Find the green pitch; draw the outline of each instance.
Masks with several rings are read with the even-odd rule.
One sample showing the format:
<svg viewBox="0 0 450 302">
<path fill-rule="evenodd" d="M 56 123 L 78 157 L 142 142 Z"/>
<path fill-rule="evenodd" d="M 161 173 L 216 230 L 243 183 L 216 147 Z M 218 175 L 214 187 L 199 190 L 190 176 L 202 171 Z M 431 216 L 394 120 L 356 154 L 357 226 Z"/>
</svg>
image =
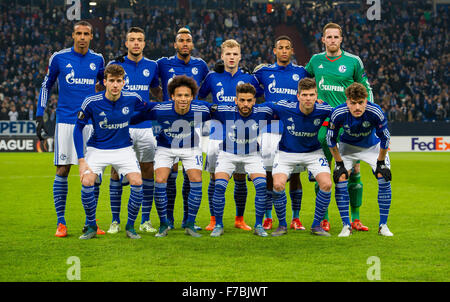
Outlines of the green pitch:
<svg viewBox="0 0 450 302">
<path fill-rule="evenodd" d="M 165 238 L 156 238 L 150 233 L 141 234 L 141 240 L 131 240 L 125 237 L 124 225 L 126 221 L 129 187 L 125 187 L 122 199 L 122 231 L 114 235 L 107 234 L 91 240 L 78 240 L 84 221 L 84 213 L 81 203 L 78 167 L 74 166 L 69 177 L 69 191 L 66 213 L 69 237 L 55 238 L 56 218 L 52 196 L 52 187 L 55 170 L 52 164 L 53 154 L 2 153 L 0 157 L 1 226 L 0 231 L 0 281 L 69 281 L 67 276 L 78 276 L 81 281 L 244 281 L 266 282 L 317 281 L 369 281 L 368 276 L 383 281 L 449 281 L 450 203 L 450 192 L 448 179 L 450 164 L 450 154 L 391 153 L 393 180 L 392 184 L 393 198 L 388 224 L 395 237 L 383 238 L 376 233 L 379 217 L 377 201 L 377 183 L 368 165 L 362 163 L 362 179 L 364 183 L 364 201 L 361 211 L 361 220 L 370 228 L 369 232 L 355 233 L 348 238 L 337 238 L 342 226 L 333 195 L 329 210 L 332 237 L 325 238 L 312 236 L 308 231 L 290 231 L 288 236 L 260 238 L 251 233 L 234 228 L 235 205 L 233 199 L 233 180 L 229 184 L 224 218 L 225 234 L 219 238 L 211 238 L 208 231 L 200 231 L 202 238 L 193 238 L 185 235 L 180 226 L 182 217 L 181 172 L 178 179 L 178 194 L 175 208 L 176 228 Z M 312 222 L 314 207 L 314 185 L 308 182 L 306 173 L 302 173 L 302 181 L 304 190 L 300 219 L 308 230 Z M 111 222 L 108 190 L 109 182 L 109 168 L 101 189 L 97 216 L 100 225 L 106 232 Z M 209 222 L 207 191 L 208 173 L 204 173 L 204 196 L 196 223 L 204 228 Z M 249 193 L 245 217 L 246 222 L 253 227 L 254 221 L 254 186 L 248 183 Z M 160 225 L 154 205 L 150 216 L 154 226 Z M 79 259 L 79 275 L 74 275 L 73 259 Z M 288 199 L 288 224 L 291 216 L 290 203 Z M 139 214 L 136 226 L 141 222 Z"/>
</svg>

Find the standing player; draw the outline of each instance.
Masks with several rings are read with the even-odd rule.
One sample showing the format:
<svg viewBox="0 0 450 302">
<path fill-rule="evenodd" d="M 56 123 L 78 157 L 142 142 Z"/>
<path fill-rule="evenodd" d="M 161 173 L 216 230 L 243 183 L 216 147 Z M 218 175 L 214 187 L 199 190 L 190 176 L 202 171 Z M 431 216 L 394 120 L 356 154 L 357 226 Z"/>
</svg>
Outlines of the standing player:
<svg viewBox="0 0 450 302">
<path fill-rule="evenodd" d="M 387 119 L 379 106 L 367 100 L 368 96 L 367 87 L 359 83 L 353 83 L 344 91 L 347 98 L 346 103 L 336 107 L 331 116 L 329 128 L 327 132 L 327 142 L 335 161 L 335 166 L 333 177 L 336 185 L 335 196 L 337 204 L 344 227 L 338 237 L 348 237 L 352 232 L 348 210 L 349 204 L 348 175 L 355 162 L 361 160 L 367 162 L 372 168 L 374 175 L 378 181 L 378 200 L 380 217 L 378 233 L 384 236 L 393 236 L 387 226 L 387 222 L 391 201 L 391 175 L 388 151 L 390 135 L 387 126 Z M 336 145 L 341 127 L 343 131 L 340 138 L 339 147 Z"/>
<path fill-rule="evenodd" d="M 42 141 L 42 132 L 44 130 L 43 114 L 47 105 L 48 97 L 55 82 L 58 81 L 59 96 L 56 116 L 54 164 L 56 168 L 56 174 L 53 185 L 53 195 L 57 218 L 57 230 L 55 236 L 60 237 L 67 237 L 67 229 L 65 215 L 65 209 L 68 190 L 68 177 L 71 166 L 78 164 L 76 152 L 73 142 L 72 135 L 80 106 L 85 97 L 95 93 L 96 82 L 103 79 L 104 60 L 102 55 L 89 49 L 90 42 L 93 38 L 93 28 L 91 24 L 85 21 L 81 21 L 74 24 L 72 36 L 74 43 L 73 47 L 62 50 L 53 54 L 49 61 L 48 71 L 42 84 L 37 105 L 37 135 Z M 89 137 L 93 127 L 85 127 L 83 134 L 85 142 Z M 98 198 L 99 187 L 95 185 L 95 194 Z M 99 233 L 105 233 L 99 229 Z"/>
<path fill-rule="evenodd" d="M 309 76 L 304 67 L 295 65 L 291 61 L 294 51 L 291 39 L 287 36 L 280 36 L 275 41 L 273 52 L 276 57 L 276 63 L 262 67 L 259 69 L 255 70 L 255 76 L 264 88 L 264 96 L 266 102 L 276 102 L 280 100 L 290 100 L 297 101 L 297 88 L 299 80 Z M 262 142 L 262 155 L 264 159 L 267 176 L 268 191 L 267 189 L 266 219 L 264 221 L 264 229 L 272 229 L 272 210 L 273 196 L 272 174 L 271 172 L 274 158 L 280 138 L 280 133 L 263 133 Z M 303 230 L 305 229 L 299 219 L 299 215 L 301 207 L 302 191 L 302 187 L 299 176 L 300 170 L 294 170 L 290 178 L 290 195 L 292 203 L 293 218 L 290 227 L 296 230 Z M 279 124 L 277 123 L 278 128 L 279 130 Z"/>
<path fill-rule="evenodd" d="M 139 165 L 132 147 L 132 142 L 129 131 L 129 121 L 135 110 L 145 110 L 147 106 L 137 93 L 123 91 L 125 71 L 121 66 L 114 64 L 106 66 L 104 84 L 107 90 L 86 98 L 81 106 L 73 133 L 73 139 L 78 157 L 80 178 L 82 184 L 81 199 L 86 214 L 88 229 L 79 239 L 90 239 L 96 236 L 95 218 L 96 210 L 94 191 L 95 179 L 100 178 L 107 166 L 112 165 L 118 172 L 126 176 L 130 183 L 130 196 L 128 206 L 128 221 L 126 227 L 126 236 L 132 239 L 137 239 L 141 237 L 135 232 L 134 224 L 142 202 L 143 187 Z M 83 136 L 82 130 L 88 123 L 92 119 L 93 133 L 87 143 L 87 151 L 84 155 Z"/>
<path fill-rule="evenodd" d="M 210 110 L 206 102 L 193 100 L 198 90 L 195 80 L 185 75 L 176 77 L 169 83 L 168 88 L 172 101 L 162 102 L 153 107 L 151 111 L 141 113 L 132 119 L 132 123 L 148 120 L 155 120 L 163 127 L 157 138 L 157 148 L 155 156 L 155 203 L 160 221 L 160 227 L 156 237 L 165 237 L 168 233 L 170 222 L 167 217 L 167 182 L 173 166 L 178 157 L 183 164 L 190 182 L 190 188 L 188 198 L 188 214 L 184 225 L 185 233 L 194 237 L 201 237 L 193 225 L 202 199 L 202 171 L 203 157 L 199 142 L 200 138 L 200 129 L 203 122 L 210 119 Z"/>
<path fill-rule="evenodd" d="M 367 78 L 362 61 L 358 56 L 348 53 L 340 48 L 343 39 L 341 26 L 332 22 L 324 26 L 322 41 L 325 46 L 325 51 L 321 53 L 313 55 L 306 67 L 306 69 L 311 76 L 315 78 L 318 88 L 318 98 L 326 102 L 333 108 L 346 102 L 345 89 L 354 82 L 362 83 L 367 90 L 369 97 L 369 101 L 373 101 L 372 91 Z M 368 231 L 368 228 L 361 223 L 359 215 L 359 209 L 362 203 L 362 195 L 363 185 L 360 179 L 360 170 L 359 163 L 356 164 L 349 178 L 349 189 L 352 219 L 352 228 L 359 231 Z M 321 144 L 328 161 L 331 163 L 332 157 L 326 144 L 327 120 L 319 132 L 319 140 Z M 328 213 L 326 213 L 325 218 L 322 225 L 325 230 L 329 231 Z"/>
<path fill-rule="evenodd" d="M 155 61 L 149 60 L 143 56 L 143 51 L 145 47 L 145 34 L 144 30 L 138 27 L 131 27 L 127 32 L 125 45 L 128 50 L 127 55 L 111 62 L 107 65 L 114 64 L 121 65 L 125 71 L 125 84 L 122 91 L 136 92 L 147 104 L 150 100 L 150 92 L 159 99 L 161 98 L 161 88 L 159 87 L 158 72 L 158 67 Z M 133 142 L 133 147 L 140 165 L 143 184 L 143 194 L 141 223 L 139 229 L 142 231 L 157 232 L 152 226 L 150 220 L 150 214 L 153 202 L 154 184 L 154 172 L 153 165 L 156 143 L 151 126 L 151 121 L 146 121 L 137 125 L 130 126 L 130 135 Z M 120 229 L 120 215 L 122 188 L 120 178 L 114 168 L 111 169 L 110 192 L 110 196 L 112 216 L 112 223 L 107 233 L 117 233 Z"/>
<path fill-rule="evenodd" d="M 329 234 L 320 227 L 320 223 L 330 202 L 332 185 L 329 166 L 325 156 L 317 139 L 317 134 L 324 120 L 329 117 L 332 111 L 332 107 L 326 104 L 321 104 L 317 103 L 317 92 L 315 80 L 308 78 L 304 78 L 298 82 L 298 102 L 290 102 L 282 100 L 276 103 L 267 104 L 279 118 L 283 126 L 282 136 L 279 145 L 279 151 L 275 157 L 272 171 L 274 187 L 274 203 L 280 226 L 271 234 L 274 236 L 279 236 L 287 234 L 286 211 L 286 202 L 285 185 L 289 176 L 297 166 L 301 166 L 305 167 L 312 173 L 319 184 L 320 188 L 316 198 L 316 205 L 314 219 L 311 229 L 312 234 L 323 236 L 329 236 Z"/>
<path fill-rule="evenodd" d="M 170 98 L 170 94 L 168 91 L 168 85 L 175 76 L 184 75 L 191 77 L 196 81 L 198 87 L 200 86 L 209 71 L 206 63 L 200 58 L 191 56 L 194 46 L 191 32 L 186 28 L 181 28 L 178 32 L 174 43 L 174 47 L 176 51 L 176 55 L 169 57 L 164 57 L 157 60 L 157 61 L 163 94 L 163 101 L 168 101 Z M 170 227 L 174 228 L 174 221 L 173 214 L 176 195 L 176 180 L 178 173 L 178 163 L 176 162 L 169 177 L 167 184 L 168 196 L 168 203 L 167 210 L 168 218 L 171 223 Z M 183 222 L 187 219 L 188 212 L 187 201 L 187 197 L 189 193 L 189 181 L 185 174 L 182 193 L 183 197 L 184 211 L 184 215 Z M 196 226 L 197 230 L 202 228 Z"/>
<path fill-rule="evenodd" d="M 262 105 L 255 105 L 256 101 L 255 95 L 257 91 L 253 85 L 248 83 L 238 85 L 236 89 L 235 106 L 229 105 L 219 105 L 216 111 L 212 113 L 212 117 L 220 121 L 222 126 L 215 130 L 222 133 L 223 141 L 217 159 L 215 171 L 215 187 L 213 199 L 214 211 L 216 222 L 215 226 L 211 234 L 212 237 L 219 237 L 224 234 L 223 221 L 223 214 L 225 203 L 225 193 L 230 177 L 237 171 L 243 171 L 249 175 L 255 187 L 256 194 L 255 199 L 255 212 L 256 216 L 254 234 L 265 238 L 267 234 L 262 225 L 265 208 L 266 186 L 266 175 L 261 155 L 259 151 L 257 140 L 260 129 L 265 127 L 267 122 L 272 118 L 272 111 L 269 107 Z"/>
<path fill-rule="evenodd" d="M 224 63 L 224 70 L 222 73 L 213 71 L 208 74 L 203 83 L 199 91 L 199 99 L 204 99 L 211 93 L 213 103 L 219 105 L 235 105 L 236 93 L 236 86 L 245 83 L 251 83 L 257 90 L 255 97 L 261 96 L 263 92 L 254 76 L 243 72 L 239 67 L 239 63 L 241 59 L 241 48 L 239 43 L 235 40 L 230 39 L 223 42 L 221 46 L 221 58 Z M 208 197 L 211 216 L 211 223 L 204 229 L 212 231 L 215 225 L 215 220 L 213 203 L 213 199 L 215 184 L 215 179 L 214 175 L 217 158 L 219 151 L 219 145 L 222 139 L 222 132 L 218 137 L 211 136 L 209 142 L 205 168 L 210 174 L 210 180 L 208 188 Z M 251 227 L 246 224 L 244 220 L 244 214 L 247 196 L 247 183 L 245 173 L 234 173 L 233 176 L 235 184 L 234 191 L 234 197 L 236 204 L 236 208 L 235 227 L 245 230 L 251 230 Z M 210 126 L 214 133 L 214 125 L 217 121 L 212 120 Z"/>
</svg>

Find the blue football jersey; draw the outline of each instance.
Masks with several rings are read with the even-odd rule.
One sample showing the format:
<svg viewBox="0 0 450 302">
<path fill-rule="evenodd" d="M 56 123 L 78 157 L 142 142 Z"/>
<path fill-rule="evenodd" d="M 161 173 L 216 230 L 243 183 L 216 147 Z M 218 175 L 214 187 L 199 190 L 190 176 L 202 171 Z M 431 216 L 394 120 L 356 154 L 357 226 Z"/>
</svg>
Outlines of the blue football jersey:
<svg viewBox="0 0 450 302">
<path fill-rule="evenodd" d="M 234 75 L 226 71 L 219 73 L 212 71 L 208 74 L 203 82 L 199 91 L 198 96 L 201 100 L 207 97 L 210 92 L 212 95 L 212 102 L 216 104 L 220 104 L 235 105 L 236 91 L 236 87 L 241 84 L 248 83 L 252 84 L 256 90 L 256 97 L 259 97 L 263 95 L 263 91 L 258 82 L 254 76 L 250 74 L 242 72 L 240 67 Z"/>
<path fill-rule="evenodd" d="M 130 119 L 135 111 L 143 111 L 148 109 L 149 104 L 145 103 L 137 93 L 122 91 L 119 99 L 113 102 L 105 97 L 105 92 L 103 91 L 85 99 L 78 114 L 77 124 L 79 124 L 81 129 L 87 124 L 89 120 L 92 120 L 93 130 L 92 134 L 86 145 L 100 149 L 115 149 L 127 147 L 132 145 L 132 141 L 129 132 Z M 80 145 L 80 142 L 75 141 L 75 146 Z M 77 148 L 78 157 L 80 158 L 79 148 Z"/>
<path fill-rule="evenodd" d="M 206 62 L 200 58 L 193 57 L 191 56 L 190 60 L 187 64 L 176 56 L 171 57 L 164 57 L 157 60 L 159 75 L 161 82 L 162 89 L 163 93 L 163 101 L 168 101 L 170 97 L 167 89 L 169 81 L 174 77 L 180 75 L 185 75 L 191 77 L 196 81 L 199 88 L 209 71 Z"/>
<path fill-rule="evenodd" d="M 245 117 L 240 114 L 237 106 L 227 105 L 219 105 L 216 111 L 212 112 L 211 116 L 222 124 L 222 139 L 221 149 L 226 152 L 234 154 L 248 154 L 258 152 L 259 148 L 257 140 L 260 133 L 272 119 L 273 113 L 272 109 L 266 105 L 257 104 L 253 107 L 252 112 L 249 116 Z M 220 131 L 220 127 L 216 127 L 215 131 Z"/>
<path fill-rule="evenodd" d="M 155 61 L 145 58 L 143 58 L 138 62 L 131 61 L 126 55 L 123 62 L 115 61 L 113 60 L 107 64 L 116 64 L 120 65 L 124 68 L 125 72 L 125 84 L 122 90 L 123 91 L 135 92 L 140 95 L 140 96 L 144 102 L 150 102 L 150 88 L 154 88 L 159 86 L 159 81 L 158 76 L 159 76 L 157 63 Z M 149 121 L 145 121 L 137 125 L 130 126 L 130 128 L 150 128 L 153 124 Z"/>
<path fill-rule="evenodd" d="M 279 150 L 292 153 L 301 153 L 312 152 L 322 148 L 318 140 L 318 133 L 325 119 L 331 115 L 333 108 L 326 103 L 320 104 L 316 102 L 314 106 L 314 109 L 310 114 L 306 115 L 302 113 L 299 107 L 299 102 L 291 102 L 282 100 L 276 103 L 269 103 L 266 105 L 272 108 L 275 116 L 281 121 L 283 126 L 281 139 L 279 143 Z"/>
<path fill-rule="evenodd" d="M 299 66 L 291 63 L 284 67 L 275 63 L 261 68 L 255 72 L 255 76 L 259 82 L 264 88 L 264 96 L 266 102 L 276 102 L 280 100 L 297 100 L 296 96 L 298 88 L 298 82 L 302 79 L 310 76 L 303 66 Z"/>
<path fill-rule="evenodd" d="M 174 107 L 175 101 L 168 101 L 160 103 L 156 103 L 152 109 L 148 111 L 140 113 L 132 118 L 132 123 L 139 122 L 143 120 L 156 120 L 161 127 L 161 130 L 156 137 L 158 147 L 173 148 L 197 148 L 201 145 L 199 143 L 202 123 L 211 118 L 209 106 L 207 102 L 196 100 L 192 100 L 189 111 L 183 115 L 178 114 Z"/>
<path fill-rule="evenodd" d="M 58 81 L 58 88 L 59 94 L 56 112 L 56 122 L 74 124 L 77 119 L 77 113 L 83 101 L 86 97 L 95 93 L 95 87 L 97 80 L 102 81 L 103 79 L 104 61 L 103 56 L 89 49 L 85 55 L 75 52 L 73 47 L 53 53 L 49 61 L 48 70 L 41 87 L 37 107 L 37 116 L 43 116 L 51 90 L 55 82 Z"/>
<path fill-rule="evenodd" d="M 390 135 L 387 125 L 387 120 L 381 108 L 375 103 L 368 102 L 366 109 L 362 116 L 357 118 L 351 115 L 346 103 L 335 107 L 330 119 L 329 129 L 327 133 L 327 143 L 330 148 L 336 146 L 340 127 L 344 130 L 340 138 L 340 141 L 348 144 L 366 148 L 368 148 L 377 144 L 381 141 L 381 148 L 388 149 L 389 145 Z"/>
</svg>

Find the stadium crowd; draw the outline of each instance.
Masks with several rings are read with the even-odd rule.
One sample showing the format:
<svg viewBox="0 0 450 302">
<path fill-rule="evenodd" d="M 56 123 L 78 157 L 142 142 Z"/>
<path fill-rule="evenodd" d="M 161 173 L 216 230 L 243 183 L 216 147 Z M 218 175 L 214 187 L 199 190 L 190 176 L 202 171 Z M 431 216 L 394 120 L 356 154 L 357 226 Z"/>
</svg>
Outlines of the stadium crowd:
<svg viewBox="0 0 450 302">
<path fill-rule="evenodd" d="M 234 9 L 235 0 L 220 7 L 220 1 L 214 4 L 207 2 L 206 6 L 194 6 L 187 14 L 185 9 L 178 9 L 172 6 L 135 7 L 132 13 L 121 12 L 111 3 L 98 10 L 96 17 L 101 17 L 102 31 L 96 31 L 90 48 L 103 54 L 107 62 L 125 51 L 124 43 L 126 30 L 131 26 L 141 26 L 147 33 L 145 56 L 155 60 L 163 56 L 172 56 L 176 29 L 183 26 L 191 28 L 196 48 L 193 55 L 203 58 L 211 69 L 219 56 L 221 42 L 232 37 L 243 45 L 241 65 L 252 69 L 259 64 L 275 62 L 272 50 L 276 25 L 283 23 L 296 26 L 311 55 L 322 51 L 321 30 L 324 24 L 331 22 L 341 24 L 344 30 L 343 49 L 360 56 L 363 62 L 374 93 L 374 99 L 384 110 L 390 121 L 423 121 L 450 120 L 448 40 L 448 12 L 443 6 L 434 15 L 430 5 L 423 2 L 410 6 L 404 1 L 391 1 L 382 6 L 381 21 L 368 21 L 363 10 L 348 6 L 328 7 L 324 5 L 317 9 L 306 9 L 302 7 L 274 5 L 273 12 L 269 13 L 265 4 L 243 4 L 238 10 Z M 55 6 L 52 1 L 42 1 L 43 7 L 0 3 L 0 120 L 35 120 L 35 105 L 51 53 L 72 45 L 72 20 L 68 22 L 64 6 Z M 51 124 L 55 118 L 57 95 L 54 89 L 47 107 L 47 123 Z M 310 58 L 296 58 L 299 65 L 305 65 Z"/>
</svg>

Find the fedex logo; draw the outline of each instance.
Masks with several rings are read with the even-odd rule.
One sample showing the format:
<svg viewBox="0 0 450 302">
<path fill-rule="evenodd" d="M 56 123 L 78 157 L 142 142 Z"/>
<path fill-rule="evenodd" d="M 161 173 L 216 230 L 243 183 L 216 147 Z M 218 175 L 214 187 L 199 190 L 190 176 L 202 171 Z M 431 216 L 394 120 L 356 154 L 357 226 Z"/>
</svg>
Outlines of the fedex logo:
<svg viewBox="0 0 450 302">
<path fill-rule="evenodd" d="M 420 138 L 416 137 L 412 137 L 411 140 L 411 150 L 430 151 L 446 151 L 450 150 L 450 142 L 445 141 L 443 137 L 434 137 L 430 142 L 429 140 L 425 141 L 421 141 Z"/>
</svg>

